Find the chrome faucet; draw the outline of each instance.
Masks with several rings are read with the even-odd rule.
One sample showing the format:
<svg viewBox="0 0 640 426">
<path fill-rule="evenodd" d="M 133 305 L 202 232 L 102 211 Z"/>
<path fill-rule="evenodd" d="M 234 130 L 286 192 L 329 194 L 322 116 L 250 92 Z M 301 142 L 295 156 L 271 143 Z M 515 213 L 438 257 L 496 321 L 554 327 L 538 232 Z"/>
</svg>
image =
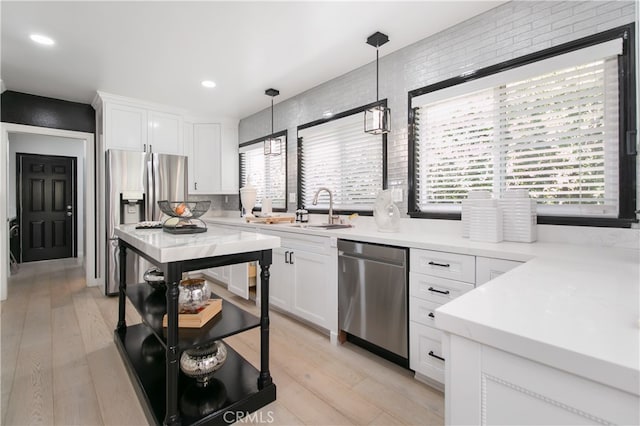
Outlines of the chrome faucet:
<svg viewBox="0 0 640 426">
<path fill-rule="evenodd" d="M 317 205 L 318 200 L 318 196 L 321 191 L 327 191 L 329 195 L 329 211 L 328 224 L 332 224 L 337 223 L 338 217 L 333 215 L 333 198 L 332 193 L 328 188 L 324 187 L 320 187 L 316 192 L 313 199 L 312 203 L 313 205 Z"/>
</svg>

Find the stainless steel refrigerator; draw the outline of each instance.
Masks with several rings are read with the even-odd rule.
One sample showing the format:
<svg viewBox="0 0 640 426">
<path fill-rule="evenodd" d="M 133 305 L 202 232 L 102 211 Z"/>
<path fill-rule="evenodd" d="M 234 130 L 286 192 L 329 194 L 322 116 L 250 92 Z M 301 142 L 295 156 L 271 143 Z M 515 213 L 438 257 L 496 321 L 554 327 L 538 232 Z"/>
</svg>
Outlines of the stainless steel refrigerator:
<svg viewBox="0 0 640 426">
<path fill-rule="evenodd" d="M 107 150 L 106 163 L 106 276 L 105 294 L 110 295 L 117 294 L 119 285 L 118 239 L 115 235 L 115 225 L 128 224 L 144 221 L 160 221 L 163 216 L 156 202 L 160 200 L 179 201 L 187 199 L 187 157 L 174 155 L 118 150 Z M 127 282 L 140 282 L 142 274 L 149 263 L 129 251 L 127 259 Z"/>
</svg>

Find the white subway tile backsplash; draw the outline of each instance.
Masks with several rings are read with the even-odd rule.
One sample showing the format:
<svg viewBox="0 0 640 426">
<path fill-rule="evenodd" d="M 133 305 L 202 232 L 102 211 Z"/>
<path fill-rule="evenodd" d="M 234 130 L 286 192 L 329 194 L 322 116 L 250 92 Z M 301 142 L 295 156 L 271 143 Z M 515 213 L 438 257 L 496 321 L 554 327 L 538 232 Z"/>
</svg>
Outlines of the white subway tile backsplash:
<svg viewBox="0 0 640 426">
<path fill-rule="evenodd" d="M 388 137 L 388 181 L 407 192 L 407 92 L 458 75 L 470 69 L 478 69 L 634 21 L 635 11 L 634 1 L 511 1 L 432 36 L 388 54 L 381 47 L 380 70 L 380 98 L 387 98 L 391 112 L 392 133 Z M 325 111 L 340 112 L 372 102 L 375 98 L 375 61 L 292 97 L 275 105 L 276 130 L 288 128 L 288 192 L 297 191 L 296 129 L 298 125 L 322 118 Z M 270 132 L 270 108 L 266 109 L 241 120 L 239 126 L 240 143 L 263 136 Z M 406 196 L 400 211 L 407 212 Z"/>
<path fill-rule="evenodd" d="M 571 1 L 567 1 L 569 2 L 552 2 L 553 4 L 551 8 L 551 13 L 555 15 L 560 15 L 560 18 L 567 16 L 566 13 L 571 14 L 574 6 Z"/>
<path fill-rule="evenodd" d="M 629 20 L 624 16 L 620 16 L 616 18 L 611 20 L 610 20 L 605 23 L 598 24 L 596 28 L 596 32 L 604 31 L 605 30 L 627 24 L 629 23 Z"/>
</svg>

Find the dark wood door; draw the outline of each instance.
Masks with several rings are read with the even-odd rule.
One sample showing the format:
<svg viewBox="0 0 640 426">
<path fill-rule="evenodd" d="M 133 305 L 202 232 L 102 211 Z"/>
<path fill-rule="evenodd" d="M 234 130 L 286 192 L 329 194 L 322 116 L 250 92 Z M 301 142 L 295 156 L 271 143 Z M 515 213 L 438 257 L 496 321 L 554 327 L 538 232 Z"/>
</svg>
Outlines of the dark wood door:
<svg viewBox="0 0 640 426">
<path fill-rule="evenodd" d="M 30 154 L 18 154 L 18 175 L 20 201 L 19 205 L 21 221 L 22 247 L 21 253 L 23 262 L 74 257 L 76 220 L 75 209 L 75 181 L 76 159 L 71 157 L 34 155 Z"/>
</svg>

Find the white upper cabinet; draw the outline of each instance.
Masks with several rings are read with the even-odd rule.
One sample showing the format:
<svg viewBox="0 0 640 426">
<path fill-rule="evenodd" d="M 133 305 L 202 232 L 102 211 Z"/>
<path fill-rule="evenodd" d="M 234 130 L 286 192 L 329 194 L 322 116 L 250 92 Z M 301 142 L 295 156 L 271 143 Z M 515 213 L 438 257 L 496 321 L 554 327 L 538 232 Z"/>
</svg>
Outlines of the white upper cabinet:
<svg viewBox="0 0 640 426">
<path fill-rule="evenodd" d="M 183 146 L 182 117 L 178 115 L 154 111 L 149 111 L 148 116 L 148 137 L 149 151 L 170 154 L 183 155 Z"/>
<path fill-rule="evenodd" d="M 98 119 L 103 121 L 102 126 L 104 130 L 103 141 L 104 150 L 111 149 L 118 149 L 183 155 L 183 112 L 173 108 L 119 96 L 99 92 L 92 104 L 96 110 Z"/>
<path fill-rule="evenodd" d="M 184 135 L 185 154 L 189 159 L 189 194 L 232 194 L 238 192 L 238 165 L 239 161 L 238 152 L 237 121 L 217 120 L 212 120 L 208 122 L 185 122 Z"/>
<path fill-rule="evenodd" d="M 239 152 L 238 129 L 238 121 L 221 122 L 222 127 L 221 130 L 222 135 L 221 146 L 221 158 L 220 171 L 221 175 L 220 190 L 223 193 L 230 194 L 237 193 L 239 189 Z"/>
<path fill-rule="evenodd" d="M 145 146 L 147 139 L 147 112 L 145 109 L 111 103 L 106 103 L 104 110 L 104 116 L 105 124 L 104 129 L 107 136 L 106 145 L 106 149 L 142 150 L 146 150 Z"/>
<path fill-rule="evenodd" d="M 193 169 L 194 180 L 192 188 L 194 192 L 208 194 L 221 191 L 221 175 L 220 171 L 221 151 L 221 128 L 220 124 L 199 124 L 197 123 L 193 125 L 193 157 L 190 158 L 190 165 Z"/>
<path fill-rule="evenodd" d="M 238 120 L 214 117 L 187 118 L 187 111 L 176 108 L 110 94 L 102 92 L 98 92 L 92 104 L 96 111 L 97 127 L 104 130 L 98 136 L 98 142 L 101 150 L 118 149 L 188 156 L 189 194 L 234 194 L 238 192 L 239 169 L 238 136 Z"/>
</svg>

